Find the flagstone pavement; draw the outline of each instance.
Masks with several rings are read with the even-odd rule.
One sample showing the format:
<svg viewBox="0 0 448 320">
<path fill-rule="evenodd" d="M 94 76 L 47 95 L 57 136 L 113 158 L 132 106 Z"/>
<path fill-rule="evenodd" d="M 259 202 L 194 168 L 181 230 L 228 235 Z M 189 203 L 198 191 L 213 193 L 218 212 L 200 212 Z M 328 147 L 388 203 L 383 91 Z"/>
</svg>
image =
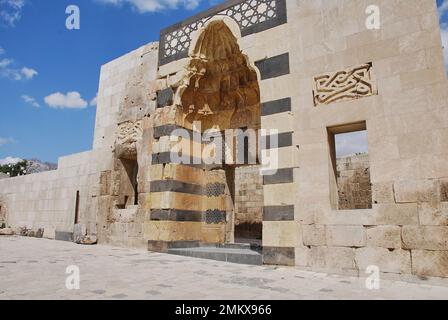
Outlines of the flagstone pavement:
<svg viewBox="0 0 448 320">
<path fill-rule="evenodd" d="M 364 278 L 359 278 L 304 271 L 289 267 L 257 266 L 243 265 L 149 252 L 142 250 L 120 248 L 100 245 L 92 246 L 83 246 L 67 242 L 13 236 L 15 237 L 0 237 L 0 299 L 158 299 L 232 299 L 377 299 L 448 299 L 448 287 L 442 282 L 438 285 L 432 285 L 424 281 L 411 283 L 381 279 L 381 290 L 367 290 Z M 69 266 L 79 267 L 80 281 L 80 288 L 70 290 L 66 288 L 67 276 L 72 281 L 74 273 L 66 273 Z M 74 283 L 68 280 L 69 285 Z"/>
</svg>

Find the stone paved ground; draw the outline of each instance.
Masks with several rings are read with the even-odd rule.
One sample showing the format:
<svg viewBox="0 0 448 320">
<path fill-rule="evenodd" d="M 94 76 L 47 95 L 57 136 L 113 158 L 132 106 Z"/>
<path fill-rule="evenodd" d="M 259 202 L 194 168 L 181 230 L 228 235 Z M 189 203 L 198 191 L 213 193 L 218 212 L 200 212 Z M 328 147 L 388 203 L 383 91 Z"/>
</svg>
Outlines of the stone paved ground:
<svg viewBox="0 0 448 320">
<path fill-rule="evenodd" d="M 370 291 L 365 288 L 365 280 L 361 279 L 302 271 L 295 268 L 239 265 L 213 261 L 153 253 L 143 251 L 103 246 L 82 246 L 71 243 L 41 239 L 14 237 L 1 237 L 0 242 L 0 299 L 448 299 L 448 287 L 434 286 L 421 283 L 410 283 L 382 280 L 382 290 Z M 67 290 L 65 286 L 66 270 L 67 265 L 78 265 L 81 273 L 81 290 Z"/>
</svg>

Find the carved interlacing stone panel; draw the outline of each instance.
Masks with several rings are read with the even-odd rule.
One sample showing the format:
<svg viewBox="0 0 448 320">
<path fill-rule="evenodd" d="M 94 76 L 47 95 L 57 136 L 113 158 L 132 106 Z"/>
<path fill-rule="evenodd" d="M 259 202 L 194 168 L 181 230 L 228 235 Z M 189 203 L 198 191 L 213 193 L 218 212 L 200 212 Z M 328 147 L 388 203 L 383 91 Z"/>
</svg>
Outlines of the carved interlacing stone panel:
<svg viewBox="0 0 448 320">
<path fill-rule="evenodd" d="M 277 2 L 274 0 L 249 0 L 230 7 L 216 14 L 218 16 L 227 16 L 233 18 L 239 26 L 241 30 L 243 30 L 254 25 L 262 23 L 276 18 L 278 14 L 277 9 Z M 162 40 L 163 45 L 162 50 L 162 58 L 165 58 L 187 51 L 190 46 L 191 40 L 191 34 L 205 25 L 212 17 L 210 16 L 194 22 L 188 25 L 182 27 L 172 32 L 163 35 Z"/>
<path fill-rule="evenodd" d="M 142 125 L 142 121 L 141 120 L 134 122 L 130 121 L 124 122 L 118 125 L 117 137 L 115 143 L 115 150 L 114 150 L 116 157 L 121 158 L 125 158 L 134 159 L 137 154 L 137 144 L 142 138 L 143 132 Z"/>
<path fill-rule="evenodd" d="M 142 136 L 143 131 L 142 126 L 142 121 L 140 120 L 141 121 L 132 122 L 130 121 L 119 124 L 116 144 L 129 144 L 137 142 Z"/>
<path fill-rule="evenodd" d="M 314 106 L 323 105 L 371 96 L 377 94 L 376 82 L 374 78 L 371 62 L 363 65 L 334 73 L 330 73 L 323 75 L 314 78 L 314 89 L 313 93 L 314 97 Z"/>
</svg>

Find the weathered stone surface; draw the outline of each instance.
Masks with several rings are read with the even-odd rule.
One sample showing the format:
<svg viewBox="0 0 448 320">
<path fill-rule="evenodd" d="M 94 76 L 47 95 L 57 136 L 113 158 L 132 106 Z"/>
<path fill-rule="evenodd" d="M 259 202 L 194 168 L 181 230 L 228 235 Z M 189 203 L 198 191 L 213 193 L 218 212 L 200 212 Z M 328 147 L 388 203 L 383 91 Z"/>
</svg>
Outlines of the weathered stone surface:
<svg viewBox="0 0 448 320">
<path fill-rule="evenodd" d="M 92 245 L 97 243 L 97 237 L 93 235 L 86 235 L 88 236 L 84 236 L 79 243 L 79 244 L 88 245 Z"/>
<path fill-rule="evenodd" d="M 439 203 L 420 203 L 418 207 L 420 225 L 427 226 L 448 226 L 448 202 L 441 202 Z"/>
<path fill-rule="evenodd" d="M 354 249 L 350 248 L 332 247 L 325 247 L 312 247 L 308 254 L 308 262 L 310 266 L 317 268 L 340 269 L 355 269 Z"/>
<path fill-rule="evenodd" d="M 419 276 L 444 277 L 448 277 L 448 251 L 438 251 L 416 250 L 412 250 L 412 273 Z"/>
<path fill-rule="evenodd" d="M 417 203 L 409 203 L 407 204 L 392 204 L 378 205 L 374 205 L 374 209 L 378 212 L 375 220 L 375 224 L 382 225 L 418 225 L 418 209 Z"/>
<path fill-rule="evenodd" d="M 392 182 L 386 182 L 384 183 L 374 183 L 372 186 L 372 202 L 376 204 L 382 204 L 395 203 L 393 184 Z"/>
<path fill-rule="evenodd" d="M 394 249 L 397 248 L 401 248 L 401 228 L 398 226 L 379 226 L 375 227 L 367 228 L 366 232 L 367 238 L 366 246 L 370 247 L 378 247 Z"/>
<path fill-rule="evenodd" d="M 403 248 L 410 249 L 442 250 L 448 250 L 448 226 L 404 226 L 402 229 Z"/>
<path fill-rule="evenodd" d="M 326 242 L 328 246 L 353 247 L 364 247 L 366 239 L 365 238 L 365 229 L 361 226 L 326 226 Z"/>
<path fill-rule="evenodd" d="M 435 180 L 420 180 L 418 181 L 402 181 L 394 183 L 395 198 L 397 203 L 429 202 L 440 201 L 439 181 Z"/>
<path fill-rule="evenodd" d="M 39 228 L 39 230 L 38 228 L 35 234 L 35 237 L 38 238 L 42 238 L 44 233 L 44 229 L 43 228 Z"/>
<path fill-rule="evenodd" d="M 326 244 L 326 234 L 325 225 L 302 225 L 303 239 L 303 244 L 306 246 L 325 246 Z"/>
<path fill-rule="evenodd" d="M 391 251 L 387 249 L 383 248 L 360 248 L 355 250 L 355 254 L 356 264 L 360 271 L 365 271 L 367 267 L 372 265 L 380 267 L 380 272 L 391 273 L 407 273 L 407 274 L 411 273 L 411 256 L 409 251 L 398 249 Z"/>
<path fill-rule="evenodd" d="M 43 238 L 51 239 L 55 239 L 55 228 L 52 226 L 46 226 L 44 229 Z"/>
<path fill-rule="evenodd" d="M 264 221 L 263 224 L 263 246 L 276 247 L 293 247 L 297 246 L 299 241 L 300 231 L 298 223 L 294 221 Z"/>
<path fill-rule="evenodd" d="M 280 265 L 295 266 L 295 247 L 277 247 L 263 246 L 263 263 L 270 265 Z"/>
<path fill-rule="evenodd" d="M 83 224 L 75 224 L 73 234 L 73 241 L 78 244 L 82 242 L 87 233 L 87 229 L 85 225 Z"/>
<path fill-rule="evenodd" d="M 13 235 L 14 235 L 14 230 L 11 228 L 4 228 L 0 229 L 0 235 L 8 236 Z"/>
<path fill-rule="evenodd" d="M 448 181 L 447 179 L 443 179 L 441 180 L 440 181 L 440 201 L 447 202 L 448 202 Z"/>
</svg>

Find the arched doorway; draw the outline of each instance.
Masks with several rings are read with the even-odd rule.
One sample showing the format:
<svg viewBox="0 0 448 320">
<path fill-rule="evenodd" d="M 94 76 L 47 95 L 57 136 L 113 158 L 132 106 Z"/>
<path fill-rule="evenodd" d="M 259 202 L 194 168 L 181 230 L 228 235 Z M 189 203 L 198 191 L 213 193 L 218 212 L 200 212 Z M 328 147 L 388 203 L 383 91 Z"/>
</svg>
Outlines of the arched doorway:
<svg viewBox="0 0 448 320">
<path fill-rule="evenodd" d="M 257 73 L 247 57 L 241 51 L 236 37 L 224 20 L 215 20 L 208 23 L 199 33 L 190 50 L 190 57 L 183 83 L 178 89 L 176 99 L 181 107 L 184 127 L 202 134 L 200 158 L 206 163 L 205 180 L 225 187 L 226 201 L 226 222 L 220 226 L 212 223 L 206 223 L 202 228 L 202 234 L 222 234 L 215 237 L 216 241 L 235 242 L 253 242 L 261 245 L 263 196 L 262 179 L 259 171 L 258 138 L 261 125 L 260 92 Z M 213 213 L 214 191 L 209 189 L 204 207 L 208 214 Z M 252 207 L 244 205 L 251 202 Z"/>
</svg>

